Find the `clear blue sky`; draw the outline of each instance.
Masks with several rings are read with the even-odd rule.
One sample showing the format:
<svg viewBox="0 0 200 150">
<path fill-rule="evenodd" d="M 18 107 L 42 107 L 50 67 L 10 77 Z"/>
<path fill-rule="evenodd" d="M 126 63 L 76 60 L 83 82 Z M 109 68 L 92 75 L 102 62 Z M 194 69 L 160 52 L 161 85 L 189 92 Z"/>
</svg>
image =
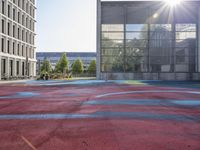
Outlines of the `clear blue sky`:
<svg viewBox="0 0 200 150">
<path fill-rule="evenodd" d="M 50 51 L 57 51 L 61 52 L 66 51 L 71 51 L 76 52 L 85 51 L 89 52 L 92 51 L 96 51 L 96 0 L 37 0 L 37 21 L 36 30 L 37 34 L 36 41 L 37 51 L 49 52 Z"/>
</svg>

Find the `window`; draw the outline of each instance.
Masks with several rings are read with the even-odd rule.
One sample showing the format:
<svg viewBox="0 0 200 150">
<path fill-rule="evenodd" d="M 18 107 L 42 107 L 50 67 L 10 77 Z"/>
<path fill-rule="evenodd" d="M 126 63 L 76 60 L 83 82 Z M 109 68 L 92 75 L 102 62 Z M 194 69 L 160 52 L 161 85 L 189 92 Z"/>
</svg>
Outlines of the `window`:
<svg viewBox="0 0 200 150">
<path fill-rule="evenodd" d="M 28 29 L 28 16 L 26 19 L 26 26 Z"/>
<path fill-rule="evenodd" d="M 6 1 L 2 0 L 2 14 L 5 14 L 5 2 Z"/>
<path fill-rule="evenodd" d="M 15 42 L 13 42 L 13 56 L 15 53 Z"/>
<path fill-rule="evenodd" d="M 6 73 L 6 59 L 2 59 L 1 61 L 2 67 L 1 72 L 4 77 Z"/>
<path fill-rule="evenodd" d="M 22 16 L 22 25 L 24 25 L 24 13 Z"/>
<path fill-rule="evenodd" d="M 1 43 L 1 52 L 4 52 L 4 38 L 2 38 L 1 41 L 2 45 Z"/>
<path fill-rule="evenodd" d="M 26 75 L 25 74 L 25 64 L 26 63 L 22 62 L 22 76 Z"/>
<path fill-rule="evenodd" d="M 19 57 L 20 55 L 20 44 L 17 44 L 17 53 Z"/>
<path fill-rule="evenodd" d="M 8 5 L 8 17 L 10 18 L 11 17 L 10 14 L 10 5 Z"/>
<path fill-rule="evenodd" d="M 13 20 L 17 19 L 16 18 L 15 14 L 16 12 L 15 13 L 15 8 L 13 8 Z"/>
<path fill-rule="evenodd" d="M 23 0 L 22 1 L 22 9 L 25 10 L 24 6 L 25 7 L 24 3 L 25 5 L 25 1 Z"/>
<path fill-rule="evenodd" d="M 18 12 L 18 23 L 20 23 L 20 12 Z"/>
<path fill-rule="evenodd" d="M 10 53 L 10 41 L 8 39 L 7 44 L 7 52 Z"/>
<path fill-rule="evenodd" d="M 20 39 L 20 28 L 18 26 L 18 39 Z"/>
<path fill-rule="evenodd" d="M 24 56 L 24 45 L 22 45 L 22 56 Z"/>
<path fill-rule="evenodd" d="M 28 32 L 26 32 L 26 40 L 24 41 L 28 42 Z"/>
<path fill-rule="evenodd" d="M 22 41 L 24 41 L 24 30 L 22 28 Z"/>
<path fill-rule="evenodd" d="M 21 0 L 18 0 L 18 5 L 20 8 L 21 4 Z"/>
<path fill-rule="evenodd" d="M 176 61 L 176 72 L 195 72 L 196 70 L 195 62 L 197 58 L 196 57 L 196 37 L 197 39 L 196 30 L 196 24 L 187 24 L 183 23 L 185 24 L 176 24 L 176 38 L 175 51 L 176 57 L 175 55 Z"/>
<path fill-rule="evenodd" d="M 7 30 L 9 36 L 10 34 L 10 23 L 8 21 Z"/>
<path fill-rule="evenodd" d="M 145 4 L 141 2 L 129 2 L 126 4 L 122 5 L 118 3 L 102 3 L 100 45 L 101 43 L 101 71 L 104 72 L 172 72 L 195 72 L 197 67 L 194 65 L 197 61 L 197 24 L 198 16 L 196 12 L 197 7 L 193 6 L 188 3 L 188 9 L 191 11 L 183 12 L 187 10 L 176 8 L 173 12 L 171 8 L 161 9 L 163 4 L 164 3 L 153 3 L 153 5 Z M 160 14 L 155 18 L 152 16 L 156 13 Z"/>
<path fill-rule="evenodd" d="M 19 61 L 16 61 L 16 74 L 19 75 Z"/>
<path fill-rule="evenodd" d="M 2 21 L 2 33 L 5 33 L 5 22 L 3 18 Z"/>
<path fill-rule="evenodd" d="M 15 25 L 13 25 L 13 37 L 15 37 Z"/>
</svg>

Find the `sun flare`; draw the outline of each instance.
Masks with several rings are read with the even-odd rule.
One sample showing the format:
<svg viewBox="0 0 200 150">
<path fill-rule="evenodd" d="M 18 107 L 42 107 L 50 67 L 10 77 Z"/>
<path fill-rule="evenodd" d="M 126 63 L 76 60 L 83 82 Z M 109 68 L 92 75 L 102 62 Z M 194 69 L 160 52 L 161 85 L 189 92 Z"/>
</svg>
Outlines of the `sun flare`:
<svg viewBox="0 0 200 150">
<path fill-rule="evenodd" d="M 169 6 L 173 7 L 181 3 L 182 0 L 164 0 Z"/>
</svg>

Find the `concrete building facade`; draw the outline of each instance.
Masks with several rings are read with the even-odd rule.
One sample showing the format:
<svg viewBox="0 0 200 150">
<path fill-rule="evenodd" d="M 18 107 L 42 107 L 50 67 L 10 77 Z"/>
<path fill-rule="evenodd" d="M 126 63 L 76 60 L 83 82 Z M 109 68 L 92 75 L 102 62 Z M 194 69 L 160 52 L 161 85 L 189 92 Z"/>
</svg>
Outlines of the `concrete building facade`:
<svg viewBox="0 0 200 150">
<path fill-rule="evenodd" d="M 178 5 L 172 7 L 168 5 L 163 1 L 147 1 L 143 0 L 139 1 L 105 1 L 97 0 L 97 79 L 130 79 L 153 80 L 200 80 L 200 0 L 184 0 Z"/>
<path fill-rule="evenodd" d="M 36 4 L 36 0 L 0 0 L 0 23 L 1 21 L 0 28 L 0 80 L 7 79 L 15 79 L 26 78 L 36 76 L 36 69 L 35 44 L 35 21 L 36 23 L 35 16 Z"/>
</svg>

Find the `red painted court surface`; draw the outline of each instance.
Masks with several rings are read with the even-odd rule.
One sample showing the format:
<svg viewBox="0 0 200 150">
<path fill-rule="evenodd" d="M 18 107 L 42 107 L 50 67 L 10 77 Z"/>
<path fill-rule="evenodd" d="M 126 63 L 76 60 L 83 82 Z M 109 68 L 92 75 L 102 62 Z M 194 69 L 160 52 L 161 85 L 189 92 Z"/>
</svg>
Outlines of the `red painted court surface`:
<svg viewBox="0 0 200 150">
<path fill-rule="evenodd" d="M 79 81 L 31 81 L 24 83 L 0 84 L 0 150 L 200 150 L 200 82 L 181 82 L 143 81 L 108 81 L 108 82 L 92 80 L 83 80 Z"/>
</svg>

